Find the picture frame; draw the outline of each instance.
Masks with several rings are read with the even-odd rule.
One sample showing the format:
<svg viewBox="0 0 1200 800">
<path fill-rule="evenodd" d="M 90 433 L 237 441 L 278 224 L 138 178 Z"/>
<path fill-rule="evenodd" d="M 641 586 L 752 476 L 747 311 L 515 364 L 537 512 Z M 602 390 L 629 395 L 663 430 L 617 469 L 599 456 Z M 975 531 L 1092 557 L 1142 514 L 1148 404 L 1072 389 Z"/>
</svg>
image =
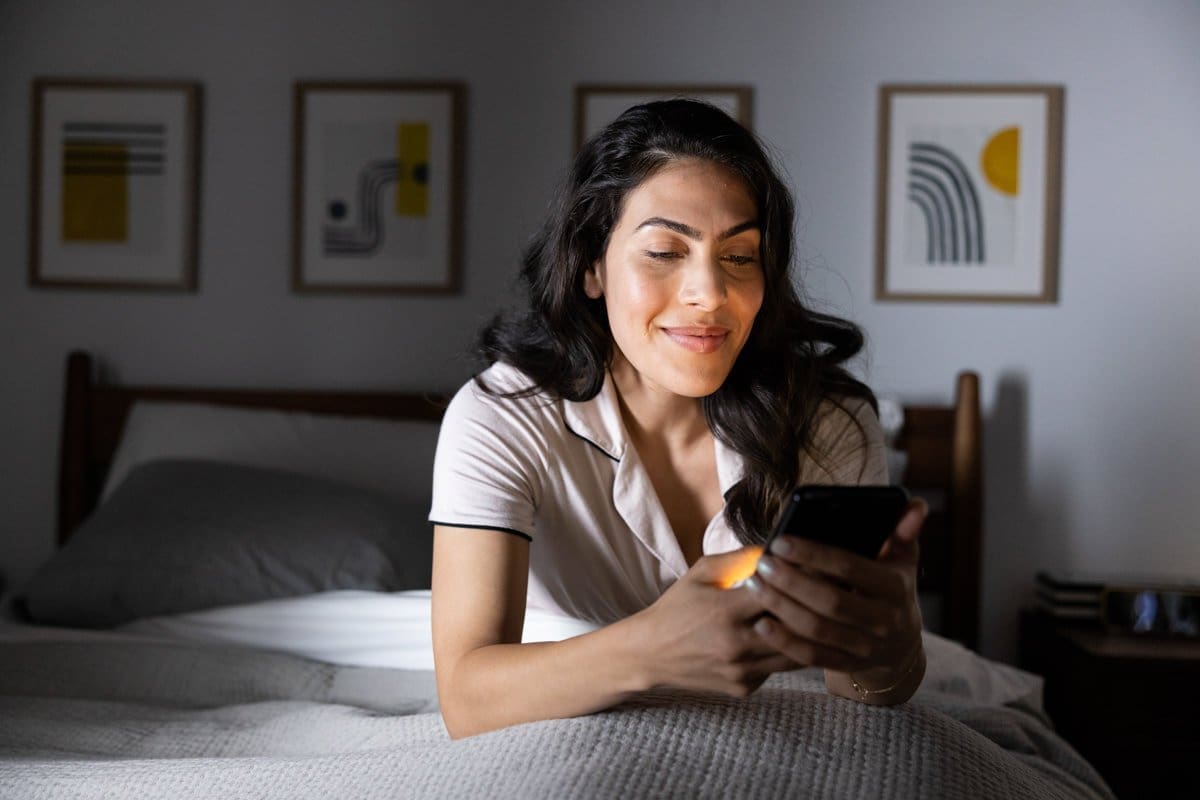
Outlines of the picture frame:
<svg viewBox="0 0 1200 800">
<path fill-rule="evenodd" d="M 880 87 L 877 171 L 875 298 L 884 301 L 946 301 L 1040 303 L 1057 303 L 1061 202 L 1063 87 L 1052 85 L 953 85 L 893 84 Z"/>
<path fill-rule="evenodd" d="M 42 288 L 196 291 L 197 285 L 202 96 L 202 84 L 192 81 L 87 79 L 40 77 L 32 82 L 29 285 Z"/>
<path fill-rule="evenodd" d="M 334 81 L 298 81 L 294 84 L 293 253 L 292 289 L 300 293 L 447 294 L 459 292 L 460 277 L 465 86 L 459 82 Z"/>
<path fill-rule="evenodd" d="M 705 100 L 723 109 L 747 128 L 753 130 L 753 87 L 746 85 L 697 85 L 677 84 L 657 85 L 635 84 L 579 84 L 575 89 L 575 152 L 581 149 L 585 141 L 631 106 L 652 101 L 683 97 Z"/>
</svg>

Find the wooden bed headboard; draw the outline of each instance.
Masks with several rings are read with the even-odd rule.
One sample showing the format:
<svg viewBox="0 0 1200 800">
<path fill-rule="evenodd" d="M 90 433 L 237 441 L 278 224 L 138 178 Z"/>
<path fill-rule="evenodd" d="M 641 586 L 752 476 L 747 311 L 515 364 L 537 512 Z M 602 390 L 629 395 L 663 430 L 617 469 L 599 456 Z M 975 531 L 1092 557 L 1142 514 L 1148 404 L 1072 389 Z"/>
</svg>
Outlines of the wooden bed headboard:
<svg viewBox="0 0 1200 800">
<path fill-rule="evenodd" d="M 287 390 L 266 390 L 112 385 L 98 378 L 96 366 L 89 353 L 73 350 L 67 358 L 61 435 L 58 504 L 58 540 L 61 545 L 96 506 L 131 407 L 140 400 L 192 402 L 234 406 L 352 416 L 439 421 L 448 401 L 446 397 L 414 393 Z"/>
<path fill-rule="evenodd" d="M 908 454 L 904 484 L 915 494 L 927 498 L 932 509 L 921 538 L 920 589 L 938 600 L 940 618 L 936 631 L 973 649 L 978 646 L 982 497 L 981 419 L 978 375 L 966 370 L 958 374 L 953 401 L 950 405 L 907 405 L 897 446 Z M 73 350 L 67 359 L 61 436 L 58 502 L 58 540 L 61 545 L 96 506 L 130 408 L 138 400 L 179 401 L 355 416 L 439 421 L 448 398 L 438 395 L 380 391 L 368 392 L 126 386 L 108 384 L 98 377 L 95 363 L 87 352 Z"/>
</svg>

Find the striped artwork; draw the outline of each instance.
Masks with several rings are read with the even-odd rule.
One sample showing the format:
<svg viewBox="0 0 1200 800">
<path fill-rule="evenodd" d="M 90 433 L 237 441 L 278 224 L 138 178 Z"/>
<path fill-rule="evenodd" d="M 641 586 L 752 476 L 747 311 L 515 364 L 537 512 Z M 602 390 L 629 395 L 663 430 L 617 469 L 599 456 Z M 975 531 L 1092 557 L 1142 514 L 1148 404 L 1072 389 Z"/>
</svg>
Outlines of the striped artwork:
<svg viewBox="0 0 1200 800">
<path fill-rule="evenodd" d="M 166 142 L 165 125 L 150 123 L 95 122 L 66 121 L 62 126 L 62 162 L 61 237 L 64 242 L 127 242 L 130 236 L 130 180 L 162 180 Z"/>
</svg>

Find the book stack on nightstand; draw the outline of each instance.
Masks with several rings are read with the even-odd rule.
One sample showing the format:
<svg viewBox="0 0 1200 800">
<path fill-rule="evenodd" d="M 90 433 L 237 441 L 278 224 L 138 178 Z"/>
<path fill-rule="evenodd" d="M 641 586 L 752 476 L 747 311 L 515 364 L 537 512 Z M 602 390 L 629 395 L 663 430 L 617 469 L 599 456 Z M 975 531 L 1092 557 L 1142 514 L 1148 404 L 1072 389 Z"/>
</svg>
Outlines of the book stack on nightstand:
<svg viewBox="0 0 1200 800">
<path fill-rule="evenodd" d="M 1104 583 L 1094 577 L 1042 570 L 1035 574 L 1036 604 L 1039 609 L 1055 618 L 1100 621 L 1102 616 L 1101 601 Z"/>
<path fill-rule="evenodd" d="M 1200 588 L 1192 584 L 1121 576 L 1088 576 L 1047 571 L 1036 576 L 1036 603 L 1020 613 L 1020 666 L 1045 678 L 1044 706 L 1059 732 L 1106 778 L 1117 797 L 1200 798 L 1200 634 L 1197 629 Z"/>
<path fill-rule="evenodd" d="M 1096 622 L 1102 624 L 1111 632 L 1196 638 L 1200 640 L 1200 583 L 1147 576 L 1090 574 L 1042 570 L 1035 575 L 1036 607 L 1045 613 L 1058 619 Z"/>
</svg>

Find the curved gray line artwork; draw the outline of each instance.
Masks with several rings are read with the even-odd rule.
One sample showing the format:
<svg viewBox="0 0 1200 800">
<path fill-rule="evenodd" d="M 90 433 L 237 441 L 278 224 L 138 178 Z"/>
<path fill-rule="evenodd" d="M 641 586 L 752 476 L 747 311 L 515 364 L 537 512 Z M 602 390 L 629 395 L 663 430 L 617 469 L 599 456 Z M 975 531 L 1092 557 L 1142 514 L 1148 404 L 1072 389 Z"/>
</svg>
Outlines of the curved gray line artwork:
<svg viewBox="0 0 1200 800">
<path fill-rule="evenodd" d="M 930 142 L 912 142 L 909 149 L 908 195 L 924 218 L 929 239 L 926 250 L 928 263 L 959 265 L 984 263 L 985 257 L 985 226 L 974 181 L 961 160 L 949 150 Z"/>
<path fill-rule="evenodd" d="M 388 185 L 397 181 L 401 174 L 401 164 L 397 159 L 370 162 L 359 172 L 357 191 L 358 198 L 356 219 L 354 227 L 326 224 L 323 231 L 323 250 L 326 255 L 367 256 L 377 251 L 382 243 L 383 220 L 381 214 L 382 197 Z M 337 220 L 345 213 L 345 206 L 339 199 L 332 199 L 327 206 L 327 214 Z"/>
</svg>

